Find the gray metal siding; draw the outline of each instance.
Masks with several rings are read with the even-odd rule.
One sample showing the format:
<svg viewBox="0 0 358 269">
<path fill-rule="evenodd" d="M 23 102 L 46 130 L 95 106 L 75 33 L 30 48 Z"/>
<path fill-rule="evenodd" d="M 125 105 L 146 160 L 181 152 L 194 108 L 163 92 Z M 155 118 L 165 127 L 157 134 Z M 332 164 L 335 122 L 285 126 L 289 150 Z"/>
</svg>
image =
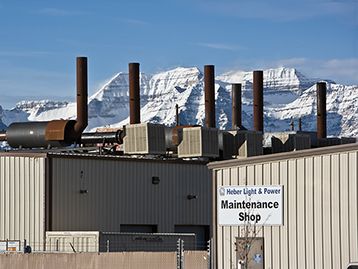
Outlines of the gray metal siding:
<svg viewBox="0 0 358 269">
<path fill-rule="evenodd" d="M 52 163 L 52 231 L 81 230 L 96 230 L 108 232 L 119 232 L 121 224 L 149 224 L 158 225 L 158 232 L 174 232 L 174 225 L 211 225 L 212 204 L 211 191 L 211 179 L 210 172 L 204 164 L 199 165 L 180 163 L 149 161 L 131 161 L 71 158 L 62 158 L 56 157 L 51 159 Z M 158 176 L 161 181 L 158 185 L 152 184 L 152 176 Z M 197 195 L 197 199 L 187 200 L 187 194 Z M 80 194 L 81 189 L 89 190 L 87 194 Z"/>
<path fill-rule="evenodd" d="M 213 174 L 217 187 L 223 185 L 274 185 L 279 184 L 284 186 L 284 225 L 279 227 L 263 227 L 256 236 L 264 236 L 265 269 L 288 268 L 292 269 L 317 268 L 345 268 L 349 262 L 358 262 L 358 256 L 358 160 L 358 150 L 324 154 L 266 162 L 240 165 L 231 167 L 215 169 Z M 217 226 L 216 231 L 217 264 L 219 268 L 236 268 L 235 237 L 239 236 L 242 228 Z"/>
<path fill-rule="evenodd" d="M 44 230 L 45 194 L 44 190 L 45 180 L 45 158 L 26 157 L 0 156 L 0 240 L 22 240 L 26 239 L 28 244 L 31 245 L 33 250 L 42 250 L 43 246 Z"/>
</svg>

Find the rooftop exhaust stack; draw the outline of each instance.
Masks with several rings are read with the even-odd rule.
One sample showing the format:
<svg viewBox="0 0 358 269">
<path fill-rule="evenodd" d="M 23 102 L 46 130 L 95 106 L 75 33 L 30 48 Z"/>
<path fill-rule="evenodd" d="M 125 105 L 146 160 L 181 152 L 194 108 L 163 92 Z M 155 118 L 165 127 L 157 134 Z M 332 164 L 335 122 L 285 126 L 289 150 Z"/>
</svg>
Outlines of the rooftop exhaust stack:
<svg viewBox="0 0 358 269">
<path fill-rule="evenodd" d="M 263 132 L 264 129 L 263 124 L 263 71 L 254 71 L 253 74 L 253 110 L 254 126 L 254 130 L 257 131 Z"/>
<path fill-rule="evenodd" d="M 326 83 L 324 82 L 320 82 L 316 84 L 317 98 L 317 137 L 318 139 L 322 138 L 326 138 L 327 134 L 327 126 L 326 121 L 327 123 L 326 116 Z"/>
<path fill-rule="evenodd" d="M 140 123 L 140 78 L 139 67 L 139 63 L 129 63 L 129 86 L 130 108 L 130 124 L 135 124 Z"/>
<path fill-rule="evenodd" d="M 178 158 L 215 158 L 219 157 L 218 129 L 216 129 L 215 118 L 215 84 L 214 65 L 204 65 L 204 86 L 205 108 L 205 127 L 199 126 L 193 126 L 189 128 L 182 128 L 182 140 L 178 146 Z"/>
<path fill-rule="evenodd" d="M 88 78 L 87 57 L 77 57 L 76 62 L 76 69 L 77 91 L 77 98 L 76 96 L 77 104 L 77 118 L 76 122 L 74 126 L 74 131 L 76 135 L 76 138 L 79 138 L 87 126 L 88 124 L 88 108 L 87 104 L 88 100 Z"/>
<path fill-rule="evenodd" d="M 165 134 L 165 125 L 148 123 L 141 123 L 140 116 L 140 78 L 139 63 L 129 63 L 129 80 L 130 124 L 125 126 L 125 135 L 123 138 L 123 150 L 125 154 L 134 155 L 152 154 L 153 155 L 163 155 L 166 153 Z"/>
<path fill-rule="evenodd" d="M 242 106 L 241 93 L 241 89 L 242 85 L 240 84 L 232 84 L 232 130 L 239 129 L 242 127 Z"/>
<path fill-rule="evenodd" d="M 204 80 L 205 102 L 205 126 L 209 128 L 214 128 L 216 127 L 215 120 L 215 84 L 214 65 L 205 65 L 204 68 Z"/>
<path fill-rule="evenodd" d="M 76 142 L 79 142 L 82 133 L 87 126 L 88 122 L 87 93 L 87 57 L 78 57 L 76 62 L 77 74 L 77 120 L 56 120 L 40 122 L 20 122 L 12 123 L 7 130 L 6 134 L 6 138 L 9 145 L 14 148 L 27 148 L 60 147 L 67 146 Z"/>
<path fill-rule="evenodd" d="M 176 111 L 176 126 L 179 126 L 180 125 L 179 112 L 179 107 L 177 103 L 175 107 Z"/>
</svg>

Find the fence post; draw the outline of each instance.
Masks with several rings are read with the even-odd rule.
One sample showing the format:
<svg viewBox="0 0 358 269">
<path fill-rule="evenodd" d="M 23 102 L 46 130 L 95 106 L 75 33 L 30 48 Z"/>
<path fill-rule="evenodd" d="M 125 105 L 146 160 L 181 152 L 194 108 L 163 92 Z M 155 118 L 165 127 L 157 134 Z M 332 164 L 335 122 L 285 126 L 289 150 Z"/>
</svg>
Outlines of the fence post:
<svg viewBox="0 0 358 269">
<path fill-rule="evenodd" d="M 110 252 L 110 242 L 108 239 L 106 242 L 106 248 L 107 252 Z"/>
<path fill-rule="evenodd" d="M 213 262 L 212 259 L 213 259 L 212 254 L 212 239 L 210 239 L 207 243 L 207 247 L 208 263 L 208 269 L 212 269 Z"/>
<path fill-rule="evenodd" d="M 177 269 L 184 269 L 184 242 L 183 240 L 179 238 L 177 242 Z"/>
<path fill-rule="evenodd" d="M 59 249 L 59 240 L 57 238 L 56 243 L 56 250 L 58 253 Z"/>
</svg>

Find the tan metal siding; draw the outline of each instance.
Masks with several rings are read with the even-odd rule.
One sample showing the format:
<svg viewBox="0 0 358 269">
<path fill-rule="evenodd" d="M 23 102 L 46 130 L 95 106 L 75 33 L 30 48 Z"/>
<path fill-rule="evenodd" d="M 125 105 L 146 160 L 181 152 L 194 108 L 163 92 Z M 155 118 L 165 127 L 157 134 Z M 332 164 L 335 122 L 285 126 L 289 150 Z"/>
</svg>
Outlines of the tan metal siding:
<svg viewBox="0 0 358 269">
<path fill-rule="evenodd" d="M 288 210 L 288 220 L 287 224 L 288 230 L 288 235 L 289 255 L 288 260 L 289 258 L 289 268 L 297 268 L 297 227 L 297 202 L 296 204 L 297 198 L 297 185 L 296 170 L 295 168 L 296 164 L 296 160 L 289 160 L 289 165 L 288 182 L 287 186 L 288 204 L 283 206 L 287 206 Z"/>
<path fill-rule="evenodd" d="M 158 225 L 158 232 L 174 232 L 174 225 L 211 225 L 211 187 L 210 172 L 206 166 L 193 164 L 147 161 L 129 161 L 73 158 L 57 158 L 51 158 L 52 164 L 52 191 L 53 195 L 52 230 L 97 230 L 107 232 L 119 232 L 121 224 L 149 224 Z M 158 176 L 161 182 L 156 185 L 152 184 L 152 176 Z M 197 195 L 196 199 L 188 200 L 186 196 L 190 194 Z M 80 194 L 81 189 L 89 190 L 87 194 Z"/>
<path fill-rule="evenodd" d="M 349 199 L 348 195 L 349 191 L 349 187 L 348 180 L 342 180 L 340 187 L 340 208 L 341 212 L 339 221 L 340 221 L 341 228 L 342 230 L 339 243 L 341 246 L 341 264 L 340 268 L 344 268 L 346 266 L 345 261 L 349 261 L 349 208 L 345 205 L 349 205 Z M 348 154 L 341 154 L 340 157 L 341 168 L 339 172 L 339 177 L 348 179 L 349 163 L 348 164 L 349 157 L 348 159 Z"/>
<path fill-rule="evenodd" d="M 43 249 L 44 231 L 44 225 L 45 195 L 44 191 L 45 179 L 45 158 L 26 157 L 0 156 L 0 240 L 4 240 L 9 239 L 22 241 L 26 239 L 28 244 L 31 245 L 34 251 Z"/>
<path fill-rule="evenodd" d="M 314 250 L 315 268 L 323 268 L 323 249 L 322 245 L 323 239 L 323 231 L 322 227 L 323 225 L 323 221 L 322 194 L 323 185 L 322 176 L 322 156 L 314 157 L 314 184 L 313 188 L 314 194 L 314 243 L 315 241 Z"/>
<path fill-rule="evenodd" d="M 353 153 L 349 153 L 349 178 L 348 182 L 349 186 L 349 230 L 350 238 L 349 236 L 350 246 L 350 261 L 358 261 L 358 228 L 357 230 L 358 224 L 358 193 L 358 157 L 357 159 L 358 151 Z"/>
<path fill-rule="evenodd" d="M 263 163 L 245 164 L 236 166 L 214 169 L 218 185 L 271 185 L 280 184 L 284 186 L 284 205 L 283 226 L 277 227 L 265 227 L 256 236 L 264 236 L 264 245 L 265 265 L 266 269 L 280 268 L 284 269 L 335 268 L 345 268 L 349 262 L 358 261 L 358 211 L 357 207 L 358 187 L 358 150 L 341 152 L 331 152 L 327 154 L 304 156 L 287 160 L 275 160 Z M 218 253 L 218 268 L 237 268 L 232 264 L 236 259 L 236 254 L 233 249 L 237 231 L 244 228 L 234 227 L 226 227 L 216 226 L 217 237 L 216 246 Z"/>
<path fill-rule="evenodd" d="M 277 238 L 277 240 L 272 240 L 272 263 L 276 269 L 280 267 L 280 254 L 279 256 L 280 250 L 280 228 L 276 226 L 277 227 L 272 227 L 272 239 Z M 272 164 L 271 177 L 272 175 L 271 184 L 274 185 L 279 185 L 280 178 L 279 169 L 279 164 L 280 163 L 276 162 Z"/>
<path fill-rule="evenodd" d="M 306 211 L 304 226 L 305 224 L 305 240 L 306 244 L 304 245 L 305 251 L 306 262 L 305 264 L 306 268 L 315 268 L 314 261 L 314 256 L 309 253 L 314 253 L 314 187 L 313 164 L 313 158 L 309 157 L 310 158 L 305 158 L 305 167 L 304 176 L 305 180 L 302 180 L 304 185 L 305 201 L 305 213 Z"/>
<path fill-rule="evenodd" d="M 281 161 L 280 163 L 279 161 L 280 179 L 280 184 L 287 187 L 284 187 L 284 194 L 283 201 L 284 205 L 283 212 L 283 223 L 284 225 L 280 227 L 281 245 L 280 255 L 281 267 L 278 268 L 288 268 L 289 249 L 288 232 L 288 197 L 287 193 L 288 187 L 288 161 Z"/>
</svg>

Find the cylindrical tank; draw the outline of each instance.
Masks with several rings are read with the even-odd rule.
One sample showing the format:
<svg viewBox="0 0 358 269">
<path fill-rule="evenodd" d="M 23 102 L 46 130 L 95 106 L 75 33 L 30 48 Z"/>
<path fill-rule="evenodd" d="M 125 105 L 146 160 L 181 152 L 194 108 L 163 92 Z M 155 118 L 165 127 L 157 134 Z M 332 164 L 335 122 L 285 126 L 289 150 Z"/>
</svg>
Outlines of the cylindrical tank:
<svg viewBox="0 0 358 269">
<path fill-rule="evenodd" d="M 46 141 L 46 128 L 49 122 L 22 122 L 20 123 L 12 123 L 8 128 L 6 133 L 7 141 L 10 146 L 14 148 L 38 148 L 52 146 L 50 147 L 55 147 L 66 146 L 65 142 L 57 141 Z"/>
</svg>

